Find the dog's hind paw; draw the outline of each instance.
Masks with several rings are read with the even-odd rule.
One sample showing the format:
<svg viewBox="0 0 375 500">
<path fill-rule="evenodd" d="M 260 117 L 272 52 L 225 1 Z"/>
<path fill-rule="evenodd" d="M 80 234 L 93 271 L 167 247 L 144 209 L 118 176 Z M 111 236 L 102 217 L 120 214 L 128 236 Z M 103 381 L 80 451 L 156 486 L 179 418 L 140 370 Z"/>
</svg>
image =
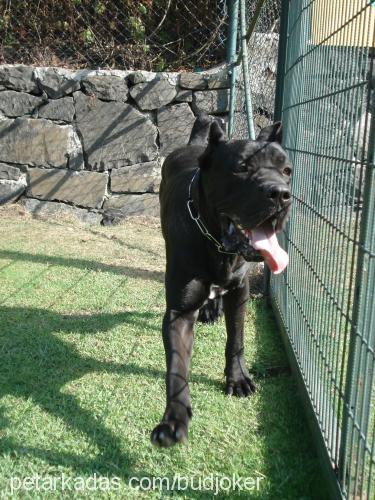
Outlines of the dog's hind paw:
<svg viewBox="0 0 375 500">
<path fill-rule="evenodd" d="M 217 321 L 223 314 L 223 301 L 222 297 L 217 297 L 214 299 L 208 299 L 207 303 L 202 306 L 199 310 L 198 321 L 202 323 L 213 323 Z"/>
<path fill-rule="evenodd" d="M 187 433 L 188 435 L 187 427 L 182 422 L 172 421 L 162 422 L 152 431 L 151 436 L 151 441 L 155 446 L 164 447 L 169 447 L 179 442 L 187 441 Z"/>
</svg>

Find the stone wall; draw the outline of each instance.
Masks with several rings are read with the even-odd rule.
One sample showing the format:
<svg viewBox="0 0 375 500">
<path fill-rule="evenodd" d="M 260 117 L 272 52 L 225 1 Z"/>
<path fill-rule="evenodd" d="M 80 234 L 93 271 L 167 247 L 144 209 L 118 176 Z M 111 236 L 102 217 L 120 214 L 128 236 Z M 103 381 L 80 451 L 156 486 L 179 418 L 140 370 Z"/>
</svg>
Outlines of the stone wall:
<svg viewBox="0 0 375 500">
<path fill-rule="evenodd" d="M 26 209 L 35 214 L 64 213 L 75 215 L 85 222 L 110 224 L 130 215 L 159 215 L 158 194 L 161 165 L 167 154 L 177 147 L 187 143 L 196 114 L 201 111 L 225 117 L 229 104 L 229 83 L 225 73 L 216 71 L 204 73 L 162 73 L 91 70 L 76 71 L 57 68 L 35 68 L 24 66 L 2 65 L 0 69 L 0 205 L 20 198 Z"/>
</svg>

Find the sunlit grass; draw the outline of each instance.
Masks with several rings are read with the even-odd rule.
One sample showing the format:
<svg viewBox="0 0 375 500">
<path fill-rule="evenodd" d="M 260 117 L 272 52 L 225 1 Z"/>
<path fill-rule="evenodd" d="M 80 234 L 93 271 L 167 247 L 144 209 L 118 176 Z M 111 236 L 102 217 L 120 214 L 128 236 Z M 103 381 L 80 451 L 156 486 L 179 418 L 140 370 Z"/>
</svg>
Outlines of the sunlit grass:
<svg viewBox="0 0 375 500">
<path fill-rule="evenodd" d="M 212 326 L 197 325 L 192 365 L 191 388 L 194 415 L 190 429 L 190 443 L 170 449 L 157 449 L 150 444 L 149 435 L 164 411 L 164 354 L 160 331 L 164 302 L 163 270 L 164 266 L 164 250 L 159 228 L 144 221 L 133 221 L 117 227 L 92 229 L 67 221 L 49 221 L 33 220 L 13 210 L 2 210 L 0 216 L 0 491 L 9 496 L 11 477 L 23 478 L 37 474 L 43 477 L 64 475 L 87 479 L 95 473 L 101 477 L 119 478 L 121 488 L 95 492 L 95 498 L 161 498 L 158 490 L 141 492 L 129 487 L 129 478 L 179 475 L 200 478 L 213 475 L 261 478 L 259 491 L 231 491 L 229 497 L 272 499 L 324 499 L 317 462 L 292 377 L 283 369 L 280 376 L 265 378 L 259 376 L 272 367 L 287 368 L 287 362 L 272 316 L 262 300 L 258 299 L 249 304 L 246 324 L 248 365 L 257 378 L 258 392 L 245 401 L 226 397 L 223 391 L 225 329 L 223 320 Z M 213 491 L 196 491 L 190 487 L 178 493 L 181 498 L 213 498 Z M 33 498 L 51 498 L 57 494 L 33 489 L 26 494 Z M 77 490 L 69 491 L 69 497 L 81 498 L 91 493 Z M 26 492 L 21 490 L 13 495 L 25 498 Z M 222 490 L 217 497 L 229 496 Z"/>
</svg>

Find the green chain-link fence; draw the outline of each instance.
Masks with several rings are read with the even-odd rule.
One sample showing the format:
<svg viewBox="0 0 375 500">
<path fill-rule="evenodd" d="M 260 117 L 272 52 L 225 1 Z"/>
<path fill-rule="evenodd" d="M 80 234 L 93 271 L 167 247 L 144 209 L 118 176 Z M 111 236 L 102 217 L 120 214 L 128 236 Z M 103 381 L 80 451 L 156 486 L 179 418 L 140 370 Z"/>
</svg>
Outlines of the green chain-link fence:
<svg viewBox="0 0 375 500">
<path fill-rule="evenodd" d="M 375 183 L 374 152 L 375 147 L 374 52 L 375 3 L 368 0 L 282 0 L 277 85 L 277 89 L 262 76 L 258 81 L 249 80 L 253 105 L 244 113 L 243 103 L 246 98 L 241 76 L 237 85 L 237 102 L 233 109 L 242 111 L 241 120 L 233 113 L 233 136 L 251 136 L 251 112 L 257 127 L 259 116 L 258 86 L 268 85 L 277 99 L 274 113 L 268 109 L 264 116 L 284 120 L 284 145 L 294 165 L 293 190 L 294 205 L 292 218 L 280 239 L 289 252 L 290 262 L 286 272 L 270 280 L 270 298 L 281 328 L 290 358 L 297 374 L 333 497 L 371 500 L 375 495 L 375 399 L 374 382 L 375 360 Z M 248 61 L 242 67 L 251 66 L 258 55 L 251 57 L 261 29 L 256 27 L 248 44 Z M 257 26 L 263 27 L 263 17 L 270 19 L 267 0 L 258 2 L 261 8 Z M 266 28 L 272 33 L 272 20 Z M 240 12 L 245 5 L 239 1 Z"/>
<path fill-rule="evenodd" d="M 0 0 L 0 63 L 18 63 L 59 66 L 129 69 L 162 71 L 166 70 L 199 67 L 208 67 L 222 61 L 225 55 L 225 48 L 227 12 L 225 0 L 78 0 L 50 0 L 46 1 L 24 0 Z"/>
<path fill-rule="evenodd" d="M 256 135 L 262 127 L 269 125 L 273 121 L 275 96 L 277 60 L 279 39 L 280 0 L 266 0 L 262 2 L 254 0 L 241 0 L 237 2 L 228 3 L 238 9 L 238 28 L 237 32 L 239 53 L 237 59 L 233 58 L 235 75 L 235 82 L 233 108 L 230 135 L 235 138 L 244 138 L 249 136 L 249 127 L 253 128 L 252 134 Z M 250 114 L 246 111 L 247 106 L 246 101 L 251 109 Z M 245 96 L 248 89 L 249 95 Z"/>
</svg>

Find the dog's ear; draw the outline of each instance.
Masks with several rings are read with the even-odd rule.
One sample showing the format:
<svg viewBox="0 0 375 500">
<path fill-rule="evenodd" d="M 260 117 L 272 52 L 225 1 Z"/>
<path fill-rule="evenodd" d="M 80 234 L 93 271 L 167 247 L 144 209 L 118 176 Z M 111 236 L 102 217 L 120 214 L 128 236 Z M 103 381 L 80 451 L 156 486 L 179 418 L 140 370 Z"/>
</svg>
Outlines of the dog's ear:
<svg viewBox="0 0 375 500">
<path fill-rule="evenodd" d="M 225 121 L 221 118 L 219 117 L 215 117 L 214 119 L 219 125 L 224 135 L 224 140 L 227 140 L 226 129 Z"/>
<path fill-rule="evenodd" d="M 210 128 L 213 118 L 205 113 L 200 113 L 197 117 L 194 123 L 189 140 L 188 145 L 207 145 Z"/>
<path fill-rule="evenodd" d="M 227 138 L 225 133 L 223 129 L 223 125 L 215 120 L 211 122 L 208 141 L 208 145 L 206 149 L 199 159 L 199 165 L 202 169 L 209 165 L 209 158 L 214 149 L 219 145 L 226 142 Z"/>
<path fill-rule="evenodd" d="M 209 138 L 209 145 L 215 146 L 221 143 L 226 142 L 227 139 L 224 128 L 225 127 L 224 122 L 223 120 L 219 119 L 215 119 L 211 124 Z"/>
<path fill-rule="evenodd" d="M 280 145 L 282 141 L 282 123 L 280 122 L 275 122 L 275 123 L 262 129 L 259 134 L 256 140 L 258 141 L 269 142 L 278 142 Z"/>
</svg>

